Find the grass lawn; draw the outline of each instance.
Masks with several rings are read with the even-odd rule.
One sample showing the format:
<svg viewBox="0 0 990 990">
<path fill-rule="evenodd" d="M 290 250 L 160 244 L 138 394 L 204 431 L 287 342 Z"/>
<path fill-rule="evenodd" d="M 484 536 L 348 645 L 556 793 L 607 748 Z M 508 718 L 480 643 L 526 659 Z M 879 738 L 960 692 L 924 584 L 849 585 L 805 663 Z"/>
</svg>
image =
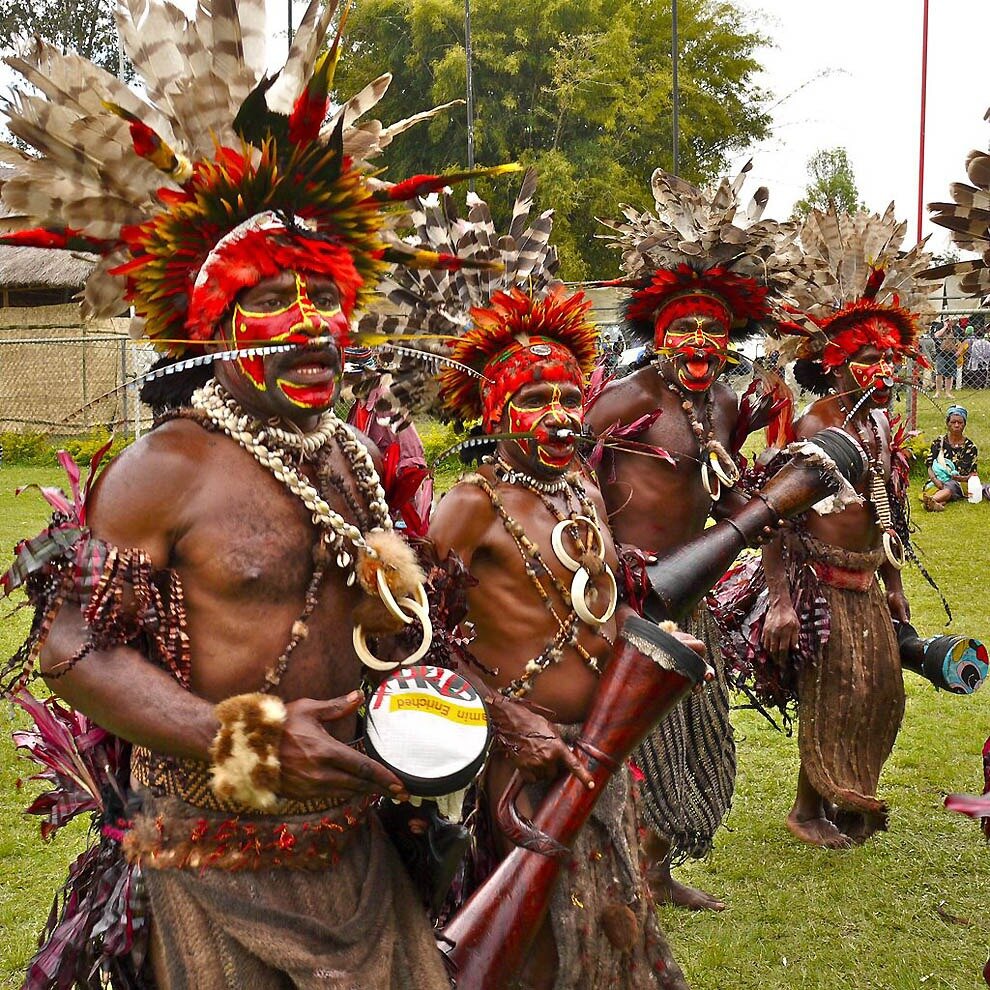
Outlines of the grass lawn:
<svg viewBox="0 0 990 990">
<path fill-rule="evenodd" d="M 990 729 L 990 689 L 968 699 L 939 694 L 925 682 L 907 673 L 908 703 L 904 724 L 880 786 L 893 809 L 891 830 L 866 846 L 846 852 L 825 852 L 800 845 L 783 828 L 797 773 L 796 740 L 778 733 L 747 711 L 735 713 L 740 769 L 734 808 L 711 857 L 679 869 L 679 877 L 723 895 L 731 906 L 721 915 L 693 915 L 664 908 L 661 917 L 694 990 L 774 990 L 778 988 L 897 990 L 919 987 L 946 990 L 986 990 L 979 973 L 987 956 L 990 925 L 990 856 L 973 821 L 942 811 L 943 794 L 955 790 L 976 791 L 980 780 L 979 751 Z M 83 830 L 60 836 L 45 850 L 37 839 L 37 824 L 20 815 L 32 792 L 15 790 L 16 779 L 27 765 L 17 759 L 3 731 L 0 750 L 0 988 L 18 987 L 16 972 L 29 955 L 65 865 L 83 841 Z M 929 568 L 950 600 L 955 618 L 948 630 L 990 639 L 985 595 L 990 541 L 990 505 L 954 504 L 944 514 L 924 514 L 914 495 L 917 540 Z M 17 537 L 35 533 L 47 517 L 39 497 L 11 497 L 12 488 L 30 481 L 56 481 L 55 470 L 10 466 L 0 469 L 0 546 L 3 559 Z M 946 629 L 938 599 L 914 569 L 904 571 L 916 626 L 924 636 Z M 969 433 L 982 450 L 984 474 L 990 475 L 990 393 L 961 393 L 957 398 L 970 408 Z M 7 656 L 27 628 L 26 614 L 0 621 L 0 650 Z M 919 420 L 929 439 L 941 431 L 942 414 L 923 403 Z"/>
</svg>

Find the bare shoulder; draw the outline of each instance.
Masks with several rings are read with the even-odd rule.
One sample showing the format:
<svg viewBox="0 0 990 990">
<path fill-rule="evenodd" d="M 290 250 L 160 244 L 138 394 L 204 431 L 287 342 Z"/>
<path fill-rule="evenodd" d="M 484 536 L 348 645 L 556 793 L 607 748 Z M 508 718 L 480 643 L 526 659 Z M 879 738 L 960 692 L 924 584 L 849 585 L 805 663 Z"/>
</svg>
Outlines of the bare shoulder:
<svg viewBox="0 0 990 990">
<path fill-rule="evenodd" d="M 154 558 L 163 550 L 167 535 L 178 530 L 197 492 L 210 476 L 209 466 L 215 462 L 218 443 L 229 442 L 188 420 L 178 419 L 166 423 L 141 438 L 115 458 L 102 473 L 87 504 L 88 521 L 95 535 L 119 545 L 145 548 Z"/>
<path fill-rule="evenodd" d="M 578 472 L 585 492 L 598 511 L 600 518 L 607 519 L 608 514 L 606 505 L 595 475 L 583 465 Z"/>
<path fill-rule="evenodd" d="M 714 403 L 719 412 L 733 418 L 738 414 L 738 399 L 735 391 L 727 384 L 721 381 L 715 381 L 711 387 Z"/>
<path fill-rule="evenodd" d="M 831 426 L 838 425 L 834 422 L 834 418 L 830 413 L 831 406 L 827 399 L 819 399 L 810 406 L 795 422 L 795 432 L 798 437 L 807 438 Z"/>
<path fill-rule="evenodd" d="M 603 429 L 615 423 L 626 424 L 656 409 L 661 402 L 649 385 L 656 378 L 650 367 L 639 370 L 626 377 L 609 383 L 589 411 L 586 418 L 591 425 L 598 429 Z"/>
<path fill-rule="evenodd" d="M 442 496 L 432 515 L 429 532 L 429 536 L 435 545 L 438 553 L 442 557 L 450 550 L 457 551 L 467 563 L 474 551 L 483 544 L 487 532 L 496 517 L 490 498 L 479 485 L 469 480 L 461 480 Z"/>
</svg>

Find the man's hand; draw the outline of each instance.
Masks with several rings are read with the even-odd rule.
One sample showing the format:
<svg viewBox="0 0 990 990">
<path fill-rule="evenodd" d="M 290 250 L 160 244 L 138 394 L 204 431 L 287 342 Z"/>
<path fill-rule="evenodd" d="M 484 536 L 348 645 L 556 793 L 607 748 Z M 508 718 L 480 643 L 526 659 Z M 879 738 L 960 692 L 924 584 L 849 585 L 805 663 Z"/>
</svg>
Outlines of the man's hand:
<svg viewBox="0 0 990 990">
<path fill-rule="evenodd" d="M 594 786 L 593 778 L 548 720 L 522 704 L 497 695 L 488 700 L 490 715 L 503 741 L 510 760 L 525 781 L 531 783 L 540 780 L 554 780 L 564 772 L 571 772 L 589 788 Z"/>
<path fill-rule="evenodd" d="M 903 590 L 892 590 L 887 592 L 887 604 L 892 619 L 902 622 L 910 622 L 910 607 Z"/>
<path fill-rule="evenodd" d="M 763 644 L 775 661 L 782 662 L 786 660 L 789 654 L 797 645 L 800 625 L 797 614 L 789 600 L 779 600 L 772 603 L 768 609 L 763 632 Z"/>
<path fill-rule="evenodd" d="M 324 726 L 328 723 L 352 716 L 363 701 L 362 691 L 355 691 L 348 695 L 324 701 L 302 699 L 286 703 L 287 715 L 280 748 L 281 774 L 280 795 L 298 799 L 342 796 L 347 797 L 379 793 L 398 799 L 407 797 L 403 783 L 382 765 L 330 735 Z"/>
<path fill-rule="evenodd" d="M 678 629 L 671 633 L 674 637 L 704 660 L 706 656 L 707 650 L 704 643 L 691 634 Z M 695 694 L 701 693 L 705 688 L 707 684 L 715 680 L 715 671 L 710 664 L 706 664 L 705 677 L 692 689 Z"/>
</svg>

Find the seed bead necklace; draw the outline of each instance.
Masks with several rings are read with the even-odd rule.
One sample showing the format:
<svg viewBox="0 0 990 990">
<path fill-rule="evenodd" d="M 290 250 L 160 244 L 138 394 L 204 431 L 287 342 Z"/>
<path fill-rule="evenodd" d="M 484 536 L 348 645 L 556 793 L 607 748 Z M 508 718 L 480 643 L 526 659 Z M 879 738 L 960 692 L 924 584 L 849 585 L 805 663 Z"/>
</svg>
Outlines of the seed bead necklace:
<svg viewBox="0 0 990 990">
<path fill-rule="evenodd" d="M 870 427 L 870 434 L 854 416 L 867 399 L 868 394 L 850 410 L 841 395 L 836 396 L 840 409 L 846 413 L 844 425 L 852 427 L 868 456 L 869 468 L 869 499 L 876 523 L 882 532 L 882 543 L 886 558 L 893 567 L 900 570 L 905 563 L 906 553 L 903 542 L 894 528 L 882 456 L 883 446 L 880 431 L 872 411 L 867 410 L 866 420 Z"/>
<path fill-rule="evenodd" d="M 581 620 L 574 609 L 570 591 L 554 574 L 545 561 L 537 544 L 527 537 L 521 524 L 508 513 L 497 491 L 480 475 L 473 475 L 468 480 L 484 491 L 506 530 L 512 538 L 522 559 L 525 571 L 540 599 L 558 626 L 558 630 L 539 655 L 528 661 L 522 674 L 500 690 L 506 696 L 520 698 L 529 694 L 537 677 L 550 667 L 562 662 L 564 649 L 570 645 L 593 673 L 600 674 L 599 661 L 587 651 L 579 641 Z M 562 617 L 556 608 L 552 596 L 543 582 L 544 577 L 568 609 L 568 614 Z M 580 505 L 582 496 L 587 497 L 578 480 L 570 477 L 564 481 L 564 489 L 573 486 L 572 491 L 580 490 L 581 496 L 576 496 Z M 516 477 L 514 482 L 505 481 L 506 472 L 496 467 L 496 477 L 501 483 L 520 484 L 519 472 L 510 472 Z M 603 633 L 600 624 L 589 624 L 593 631 L 611 645 L 612 641 Z M 523 483 L 523 486 L 541 495 L 547 494 Z"/>
<path fill-rule="evenodd" d="M 693 402 L 679 387 L 658 371 L 665 386 L 677 399 L 699 444 L 699 458 L 702 483 L 713 502 L 720 498 L 722 485 L 732 488 L 740 478 L 740 472 L 732 457 L 714 435 L 713 414 L 714 397 L 711 389 L 706 390 L 703 421 L 698 418 Z"/>
</svg>

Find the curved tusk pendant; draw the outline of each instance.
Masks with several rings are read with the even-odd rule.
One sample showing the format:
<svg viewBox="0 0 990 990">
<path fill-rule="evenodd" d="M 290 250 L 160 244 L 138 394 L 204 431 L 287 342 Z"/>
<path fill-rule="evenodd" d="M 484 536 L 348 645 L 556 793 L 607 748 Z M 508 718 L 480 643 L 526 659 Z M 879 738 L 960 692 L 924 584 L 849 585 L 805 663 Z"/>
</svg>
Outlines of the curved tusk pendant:
<svg viewBox="0 0 990 990">
<path fill-rule="evenodd" d="M 397 619 L 406 624 L 412 623 L 413 616 L 405 612 L 395 598 L 384 576 L 383 570 L 379 568 L 376 575 L 377 588 L 380 598 L 390 613 Z M 414 593 L 415 599 L 423 608 L 428 608 L 428 603 L 425 591 L 422 584 L 418 584 Z M 404 597 L 403 602 L 410 600 Z"/>
<path fill-rule="evenodd" d="M 902 570 L 906 561 L 906 555 L 903 543 L 899 536 L 891 530 L 886 530 L 883 535 L 882 544 L 887 561 L 897 570 Z"/>
<path fill-rule="evenodd" d="M 593 538 L 596 544 L 594 556 L 604 557 L 605 549 L 604 539 L 596 520 L 583 515 L 578 515 L 562 521 L 555 526 L 551 535 L 551 542 L 552 548 L 557 558 L 569 571 L 576 572 L 581 567 L 581 563 L 568 554 L 563 545 L 563 536 L 568 527 L 582 521 L 587 525 L 589 533 L 593 534 Z"/>
<path fill-rule="evenodd" d="M 355 653 L 364 665 L 376 671 L 391 671 L 400 666 L 406 666 L 416 663 L 426 655 L 432 643 L 433 631 L 424 589 L 421 584 L 417 589 L 416 598 L 403 597 L 397 604 L 409 609 L 421 622 L 423 630 L 423 640 L 417 649 L 403 660 L 391 662 L 382 661 L 373 655 L 368 647 L 363 629 L 359 624 L 354 627 L 352 638 Z"/>
<path fill-rule="evenodd" d="M 709 460 L 711 467 L 721 484 L 728 488 L 732 488 L 738 480 L 740 476 L 737 466 L 733 465 L 733 471 L 731 475 L 724 470 L 721 462 L 716 452 L 712 450 L 709 454 Z"/>
<path fill-rule="evenodd" d="M 713 479 L 709 471 L 709 466 L 707 461 L 703 460 L 701 463 L 701 478 L 703 486 L 710 499 L 714 502 L 718 501 L 721 494 L 720 484 L 717 476 Z"/>
<path fill-rule="evenodd" d="M 575 574 L 570 589 L 572 607 L 579 619 L 591 626 L 601 626 L 610 620 L 615 611 L 618 599 L 616 581 L 611 569 L 606 564 L 604 572 L 609 582 L 609 602 L 604 612 L 600 617 L 593 614 L 587 604 L 588 583 L 590 578 L 589 573 L 584 567 L 580 567 Z"/>
</svg>

